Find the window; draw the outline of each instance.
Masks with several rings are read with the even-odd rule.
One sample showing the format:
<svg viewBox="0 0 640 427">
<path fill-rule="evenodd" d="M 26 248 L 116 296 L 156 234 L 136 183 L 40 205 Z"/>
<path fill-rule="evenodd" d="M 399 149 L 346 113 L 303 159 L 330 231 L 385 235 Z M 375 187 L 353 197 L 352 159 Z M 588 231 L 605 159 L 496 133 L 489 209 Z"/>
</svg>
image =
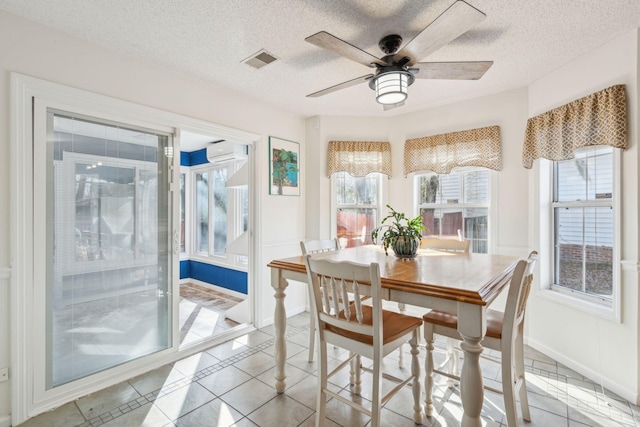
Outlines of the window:
<svg viewBox="0 0 640 427">
<path fill-rule="evenodd" d="M 345 172 L 337 172 L 332 175 L 335 183 L 336 205 L 336 234 L 343 248 L 372 244 L 370 233 L 377 225 L 380 207 L 380 195 L 382 174 L 372 172 L 364 177 L 354 177 Z"/>
<path fill-rule="evenodd" d="M 552 196 L 553 224 L 553 240 L 554 256 L 552 289 L 563 292 L 570 292 L 588 298 L 610 303 L 612 299 L 614 280 L 613 268 L 614 234 L 614 173 L 613 148 L 608 146 L 586 148 L 575 153 L 575 159 L 553 162 L 553 192 Z"/>
<path fill-rule="evenodd" d="M 463 238 L 471 240 L 470 251 L 478 253 L 487 253 L 489 240 L 489 217 L 491 172 L 483 168 L 474 168 L 448 174 L 422 174 L 416 176 L 417 206 L 426 228 L 425 235 L 443 238 Z"/>
<path fill-rule="evenodd" d="M 227 245 L 245 231 L 247 227 L 248 211 L 248 192 L 246 188 L 226 188 L 227 179 L 233 175 L 240 165 L 239 161 L 229 161 L 220 163 L 208 164 L 194 168 L 193 174 L 195 185 L 195 246 L 194 253 L 201 256 L 225 259 L 230 263 L 236 262 L 246 264 L 246 257 L 234 257 L 226 253 Z"/>
<path fill-rule="evenodd" d="M 195 244 L 196 252 L 201 253 L 208 254 L 209 250 L 209 195 L 208 172 L 195 173 L 196 193 L 196 216 L 195 221 L 196 229 Z"/>
<path fill-rule="evenodd" d="M 186 174 L 181 172 L 180 175 L 180 253 L 185 253 L 186 251 L 185 232 L 186 220 L 186 214 L 185 210 L 186 202 L 185 198 L 186 196 L 186 184 L 185 180 L 186 178 Z"/>
</svg>

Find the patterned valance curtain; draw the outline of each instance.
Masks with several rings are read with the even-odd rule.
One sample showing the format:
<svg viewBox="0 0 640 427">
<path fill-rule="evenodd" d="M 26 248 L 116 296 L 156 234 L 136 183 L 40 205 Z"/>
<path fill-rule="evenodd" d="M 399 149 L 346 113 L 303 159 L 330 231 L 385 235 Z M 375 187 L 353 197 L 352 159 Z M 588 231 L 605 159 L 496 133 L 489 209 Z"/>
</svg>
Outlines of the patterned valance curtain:
<svg viewBox="0 0 640 427">
<path fill-rule="evenodd" d="M 404 170 L 405 176 L 410 173 L 428 171 L 443 174 L 449 173 L 454 167 L 463 166 L 479 166 L 497 170 L 502 170 L 502 161 L 499 126 L 487 127 L 410 139 L 405 142 L 404 155 Z"/>
<path fill-rule="evenodd" d="M 523 150 L 522 162 L 524 167 L 530 169 L 537 158 L 544 158 L 555 161 L 572 159 L 576 149 L 587 146 L 606 145 L 623 149 L 627 148 L 627 105 L 624 85 L 616 85 L 528 119 Z"/>
<path fill-rule="evenodd" d="M 373 172 L 378 172 L 391 177 L 391 146 L 389 142 L 351 141 L 329 141 L 328 150 L 328 156 L 327 175 L 330 176 L 334 173 L 339 172 L 346 172 L 355 177 L 362 177 Z"/>
</svg>

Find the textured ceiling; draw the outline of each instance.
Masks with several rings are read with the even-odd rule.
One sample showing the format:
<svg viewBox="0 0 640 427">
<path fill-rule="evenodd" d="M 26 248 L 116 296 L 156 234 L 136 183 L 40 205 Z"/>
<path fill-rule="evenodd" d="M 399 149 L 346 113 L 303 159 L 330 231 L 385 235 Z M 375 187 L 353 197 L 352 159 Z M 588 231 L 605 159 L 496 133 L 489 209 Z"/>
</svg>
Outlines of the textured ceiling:
<svg viewBox="0 0 640 427">
<path fill-rule="evenodd" d="M 306 37 L 324 30 L 378 57 L 383 56 L 377 45 L 379 39 L 388 34 L 399 33 L 407 43 L 455 0 L 418 1 L 414 0 L 226 0 L 0 0 L 0 9 L 63 31 L 118 52 L 155 63 L 201 80 L 210 81 L 277 107 L 305 116 L 322 115 L 348 115 L 391 116 L 524 86 L 550 71 L 640 25 L 640 0 L 468 0 L 469 4 L 486 13 L 485 20 L 422 61 L 460 61 L 493 60 L 494 64 L 480 81 L 417 80 L 409 89 L 409 97 L 405 106 L 384 112 L 366 83 L 317 98 L 306 98 L 307 94 L 370 73 L 370 69 L 305 42 Z M 241 62 L 263 48 L 280 59 L 260 69 L 255 69 Z"/>
</svg>

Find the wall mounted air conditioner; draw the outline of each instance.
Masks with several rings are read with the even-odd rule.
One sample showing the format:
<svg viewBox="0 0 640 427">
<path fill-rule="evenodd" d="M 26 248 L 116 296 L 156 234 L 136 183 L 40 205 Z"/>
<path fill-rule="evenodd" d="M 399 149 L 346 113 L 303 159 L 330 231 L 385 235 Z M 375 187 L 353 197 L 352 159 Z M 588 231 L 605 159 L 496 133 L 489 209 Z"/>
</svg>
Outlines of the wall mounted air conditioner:
<svg viewBox="0 0 640 427">
<path fill-rule="evenodd" d="M 209 145 L 206 149 L 207 158 L 209 162 L 214 163 L 232 160 L 240 160 L 247 159 L 247 146 L 242 144 L 238 144 L 228 141 L 221 141 Z"/>
</svg>

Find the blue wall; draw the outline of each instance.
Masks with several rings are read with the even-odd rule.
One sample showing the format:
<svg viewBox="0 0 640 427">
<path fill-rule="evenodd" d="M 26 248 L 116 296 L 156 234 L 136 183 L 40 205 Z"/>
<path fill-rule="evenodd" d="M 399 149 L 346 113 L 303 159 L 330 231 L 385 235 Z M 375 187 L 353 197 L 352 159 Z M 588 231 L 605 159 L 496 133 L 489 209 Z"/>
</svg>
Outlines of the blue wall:
<svg viewBox="0 0 640 427">
<path fill-rule="evenodd" d="M 209 264 L 191 260 L 182 260 L 180 263 L 180 279 L 192 278 L 204 282 L 247 295 L 248 291 L 247 278 L 247 273 Z"/>
<path fill-rule="evenodd" d="M 191 152 L 180 152 L 180 166 L 194 166 L 202 164 L 209 163 L 206 154 L 206 148 Z"/>
<path fill-rule="evenodd" d="M 180 279 L 185 279 L 190 277 L 190 261 L 188 260 L 181 260 L 180 263 Z"/>
</svg>

